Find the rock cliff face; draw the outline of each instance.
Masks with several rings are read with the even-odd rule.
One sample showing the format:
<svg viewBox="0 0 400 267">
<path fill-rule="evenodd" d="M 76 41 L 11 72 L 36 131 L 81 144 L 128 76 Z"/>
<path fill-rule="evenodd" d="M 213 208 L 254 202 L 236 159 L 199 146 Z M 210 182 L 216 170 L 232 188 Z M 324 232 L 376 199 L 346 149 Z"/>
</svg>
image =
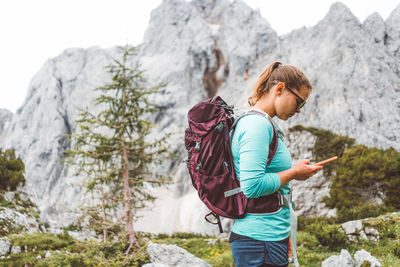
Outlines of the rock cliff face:
<svg viewBox="0 0 400 267">
<path fill-rule="evenodd" d="M 29 91 L 23 105 L 18 109 L 9 126 L 4 132 L 2 146 L 14 148 L 21 157 L 26 167 L 26 180 L 25 191 L 31 195 L 31 200 L 38 204 L 45 219 L 51 222 L 63 222 L 70 206 L 76 207 L 82 195 L 81 189 L 73 184 L 79 184 L 80 178 L 69 176 L 63 162 L 64 150 L 70 145 L 65 135 L 73 132 L 75 128 L 75 120 L 78 113 L 77 107 L 93 106 L 91 102 L 95 96 L 93 88 L 97 87 L 107 80 L 105 73 L 102 67 L 108 63 L 112 50 L 107 51 L 97 48 L 86 49 L 68 49 L 56 58 L 48 60 L 34 77 L 29 87 Z"/>
<path fill-rule="evenodd" d="M 12 119 L 13 113 L 9 111 L 6 109 L 1 109 L 0 107 L 0 137 L 5 129 L 7 128 L 9 124 Z"/>
<path fill-rule="evenodd" d="M 144 217 L 138 221 L 136 229 L 155 232 L 187 231 L 215 233 L 217 229 L 205 224 L 203 218 L 206 210 L 192 188 L 185 165 L 179 163 L 186 157 L 183 142 L 187 110 L 198 101 L 218 94 L 241 110 L 247 106 L 247 99 L 251 92 L 251 87 L 257 76 L 267 65 L 276 60 L 299 67 L 306 73 L 313 85 L 313 92 L 302 112 L 288 122 L 279 122 L 283 129 L 299 124 L 327 129 L 342 135 L 347 135 L 366 145 L 386 148 L 392 146 L 400 151 L 400 5 L 385 22 L 378 14 L 373 14 L 362 23 L 341 3 L 334 4 L 324 18 L 315 26 L 296 30 L 283 36 L 278 36 L 259 12 L 253 10 L 241 1 L 209 0 L 164 0 L 162 4 L 153 11 L 144 39 L 132 64 L 140 63 L 146 71 L 149 86 L 163 82 L 167 84 L 163 91 L 153 99 L 159 106 L 160 112 L 156 117 L 160 132 L 178 132 L 171 138 L 172 148 L 181 158 L 175 162 L 168 162 L 164 167 L 175 180 L 175 185 L 154 191 L 160 198 L 146 211 L 140 212 Z M 56 225 L 66 225 L 72 222 L 75 208 L 82 202 L 83 194 L 81 187 L 72 185 L 82 182 L 85 177 L 73 177 L 71 168 L 62 164 L 64 150 L 70 145 L 64 135 L 74 131 L 77 107 L 93 106 L 92 100 L 96 97 L 93 89 L 107 82 L 109 78 L 102 67 L 108 64 L 116 54 L 115 48 L 105 50 L 94 47 L 87 49 L 67 49 L 61 55 L 46 62 L 30 83 L 28 95 L 0 139 L 2 146 L 15 148 L 26 164 L 27 183 L 26 189 L 41 209 L 43 218 Z M 306 184 L 293 184 L 299 213 L 305 215 L 326 214 L 331 213 L 321 205 L 310 205 L 310 201 L 319 202 L 323 195 L 328 194 L 328 180 L 315 179 Z M 294 152 L 294 160 L 310 156 L 310 146 L 314 145 L 311 136 L 299 134 L 289 146 Z M 314 187 L 312 195 L 304 192 Z"/>
</svg>

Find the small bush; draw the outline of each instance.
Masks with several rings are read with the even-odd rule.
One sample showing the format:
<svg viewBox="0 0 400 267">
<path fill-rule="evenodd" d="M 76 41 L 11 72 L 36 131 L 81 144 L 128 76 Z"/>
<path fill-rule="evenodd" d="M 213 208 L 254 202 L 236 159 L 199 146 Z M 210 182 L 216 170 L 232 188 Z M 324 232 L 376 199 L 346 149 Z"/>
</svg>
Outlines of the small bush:
<svg viewBox="0 0 400 267">
<path fill-rule="evenodd" d="M 362 203 L 355 204 L 355 206 L 351 208 L 345 208 L 339 209 L 337 213 L 338 215 L 336 221 L 340 223 L 342 223 L 348 221 L 367 218 L 372 217 L 376 217 L 385 213 L 392 210 L 391 208 L 387 207 L 384 205 L 367 204 L 360 202 Z"/>
<path fill-rule="evenodd" d="M 336 175 L 332 179 L 332 183 L 330 187 L 330 195 L 323 200 L 329 208 L 337 208 L 339 221 L 345 221 L 375 216 L 383 214 L 389 211 L 393 211 L 400 208 L 400 196 L 397 191 L 400 186 L 400 153 L 392 148 L 384 150 L 376 148 L 369 148 L 363 145 L 358 145 L 347 150 L 339 160 L 338 164 L 335 168 Z M 383 200 L 383 204 L 378 204 L 373 201 L 377 198 Z"/>
<path fill-rule="evenodd" d="M 336 223 L 336 218 L 332 217 L 328 218 L 324 216 L 314 217 L 310 217 L 300 216 L 296 219 L 298 219 L 298 231 L 306 230 L 307 226 L 312 224 L 319 223 L 328 224 L 332 224 Z"/>
<path fill-rule="evenodd" d="M 11 202 L 6 200 L 2 194 L 0 194 L 0 207 L 9 208 L 15 208 L 15 204 Z"/>
<path fill-rule="evenodd" d="M 400 242 L 397 242 L 394 247 L 393 249 L 393 253 L 396 257 L 400 258 Z"/>
<path fill-rule="evenodd" d="M 54 253 L 54 255 L 35 264 L 35 267 L 61 266 L 70 267 L 90 266 L 86 263 L 89 263 L 87 259 L 85 259 L 85 256 L 81 254 L 75 253 L 70 253 L 68 254 L 64 252 L 65 253 Z"/>
<path fill-rule="evenodd" d="M 65 233 L 57 235 L 50 233 L 35 233 L 31 234 L 25 233 L 21 235 L 13 235 L 9 236 L 10 241 L 14 247 L 15 246 L 26 247 L 26 252 L 29 251 L 52 250 L 56 250 L 64 248 L 68 246 L 73 245 L 73 241 L 72 237 Z"/>
<path fill-rule="evenodd" d="M 150 262 L 149 256 L 146 250 L 148 245 L 139 237 L 140 248 L 133 246 L 129 255 L 124 254 L 128 247 L 127 237 L 121 237 L 119 241 L 105 243 L 94 241 L 83 242 L 75 240 L 66 233 L 56 235 L 48 233 L 41 233 L 29 234 L 10 235 L 9 239 L 13 246 L 21 246 L 22 253 L 8 255 L 10 258 L 0 259 L 0 266 L 96 266 L 111 266 L 115 267 L 124 266 L 140 266 Z M 51 255 L 49 258 L 44 258 L 47 251 L 50 251 Z M 36 258 L 39 254 L 43 259 Z"/>
<path fill-rule="evenodd" d="M 313 152 L 314 161 L 321 161 L 334 156 L 338 156 L 340 158 L 346 150 L 354 145 L 355 140 L 346 136 L 343 136 L 335 134 L 330 131 L 316 128 L 312 127 L 306 127 L 298 125 L 289 129 L 290 132 L 299 131 L 306 131 L 312 134 L 316 137 L 316 141 L 312 152 Z M 325 176 L 331 176 L 335 169 L 338 163 L 333 161 L 332 163 L 325 165 L 323 171 Z"/>
<path fill-rule="evenodd" d="M 25 169 L 24 163 L 22 161 L 19 157 L 16 157 L 14 149 L 5 150 L 3 151 L 0 147 L 0 191 L 16 191 L 17 187 L 25 184 L 25 179 L 23 174 Z"/>
<path fill-rule="evenodd" d="M 24 230 L 26 230 L 24 226 L 17 224 L 12 220 L 7 218 L 8 219 L 4 219 L 0 220 L 0 237 L 2 236 L 6 236 L 10 234 L 15 234 L 20 232 Z"/>
<path fill-rule="evenodd" d="M 361 267 L 371 267 L 371 263 L 368 261 L 363 261 L 360 266 Z"/>
<path fill-rule="evenodd" d="M 63 228 L 61 228 L 65 231 L 82 231 L 82 228 L 84 228 L 80 225 L 74 223 L 72 224 L 71 224 Z"/>
<path fill-rule="evenodd" d="M 317 247 L 321 244 L 320 243 L 313 233 L 309 233 L 304 231 L 299 231 L 298 234 L 298 246 L 300 246 L 304 247 L 308 249 L 312 249 Z"/>
<path fill-rule="evenodd" d="M 347 240 L 347 237 L 345 233 L 341 228 L 341 226 L 336 224 L 314 223 L 315 224 L 308 225 L 306 228 L 307 231 L 314 235 L 320 244 L 328 247 L 333 248 L 341 246 L 345 244 Z"/>
</svg>

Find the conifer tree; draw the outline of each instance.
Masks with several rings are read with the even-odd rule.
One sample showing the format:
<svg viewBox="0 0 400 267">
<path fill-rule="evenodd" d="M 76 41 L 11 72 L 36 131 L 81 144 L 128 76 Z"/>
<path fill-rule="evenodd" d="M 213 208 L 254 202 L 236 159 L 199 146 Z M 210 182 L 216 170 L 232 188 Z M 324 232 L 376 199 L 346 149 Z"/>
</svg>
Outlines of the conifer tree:
<svg viewBox="0 0 400 267">
<path fill-rule="evenodd" d="M 85 174 L 86 178 L 86 192 L 100 193 L 101 202 L 91 206 L 87 206 L 82 209 L 83 216 L 78 221 L 89 218 L 89 227 L 97 232 L 100 230 L 103 232 L 103 240 L 106 244 L 108 236 L 108 230 L 114 226 L 107 216 L 112 208 L 109 204 L 107 191 L 106 193 L 103 187 L 109 186 L 112 181 L 112 164 L 111 155 L 107 155 L 105 148 L 105 144 L 106 140 L 96 127 L 92 127 L 96 118 L 86 109 L 79 114 L 80 119 L 76 120 L 78 125 L 78 129 L 76 133 L 70 136 L 73 142 L 73 148 L 67 150 L 68 157 L 66 162 L 80 166 L 74 175 Z"/>
<path fill-rule="evenodd" d="M 138 66 L 130 68 L 128 59 L 135 54 L 135 48 L 127 46 L 119 48 L 122 55 L 121 60 L 114 59 L 112 64 L 106 67 L 112 78 L 112 82 L 94 90 L 102 92 L 95 102 L 101 110 L 98 114 L 94 114 L 87 110 L 81 113 L 81 120 L 77 121 L 81 132 L 71 139 L 76 140 L 77 146 L 68 153 L 85 158 L 81 162 L 81 170 L 89 169 L 91 174 L 95 174 L 89 189 L 93 189 L 95 185 L 106 185 L 109 190 L 109 194 L 105 195 L 103 190 L 102 198 L 112 204 L 102 206 L 103 212 L 106 206 L 112 208 L 123 207 L 125 225 L 128 237 L 129 246 L 126 253 L 130 251 L 132 245 L 139 245 L 134 228 L 134 218 L 132 210 L 144 207 L 147 201 L 155 199 L 147 190 L 149 185 L 157 186 L 165 182 L 166 178 L 154 173 L 151 169 L 152 165 L 160 164 L 168 155 L 168 146 L 166 142 L 169 134 L 165 134 L 157 139 L 149 137 L 155 125 L 148 120 L 151 114 L 157 111 L 155 104 L 149 102 L 149 96 L 158 92 L 163 85 L 159 85 L 152 87 L 146 87 L 143 73 Z M 102 215 L 105 219 L 105 211 Z"/>
<path fill-rule="evenodd" d="M 16 191 L 17 187 L 25 184 L 24 172 L 25 168 L 24 164 L 20 158 L 15 156 L 15 149 L 10 149 L 4 150 L 0 148 L 0 192 L 9 191 Z"/>
</svg>

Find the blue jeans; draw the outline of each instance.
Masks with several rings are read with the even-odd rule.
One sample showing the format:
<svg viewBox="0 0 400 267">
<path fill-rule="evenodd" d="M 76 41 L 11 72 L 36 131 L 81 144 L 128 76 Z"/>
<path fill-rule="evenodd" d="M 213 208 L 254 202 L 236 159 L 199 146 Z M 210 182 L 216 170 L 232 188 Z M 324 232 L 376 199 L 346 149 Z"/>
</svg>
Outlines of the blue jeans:
<svg viewBox="0 0 400 267">
<path fill-rule="evenodd" d="M 240 267 L 279 266 L 288 266 L 288 239 L 280 241 L 261 241 L 249 238 L 243 239 L 235 240 L 230 244 L 231 246 L 232 253 L 236 266 L 236 267 Z"/>
</svg>

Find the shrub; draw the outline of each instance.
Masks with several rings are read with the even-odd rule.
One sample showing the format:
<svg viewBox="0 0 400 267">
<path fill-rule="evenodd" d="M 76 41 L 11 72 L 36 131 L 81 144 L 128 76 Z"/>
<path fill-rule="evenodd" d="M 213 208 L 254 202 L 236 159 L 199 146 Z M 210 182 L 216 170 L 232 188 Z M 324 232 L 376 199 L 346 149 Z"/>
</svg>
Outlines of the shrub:
<svg viewBox="0 0 400 267">
<path fill-rule="evenodd" d="M 399 240 L 394 246 L 393 250 L 393 254 L 397 257 L 400 258 L 400 245 Z"/>
<path fill-rule="evenodd" d="M 338 219 L 339 222 L 381 215 L 389 211 L 399 210 L 400 206 L 400 196 L 397 189 L 400 188 L 400 153 L 392 148 L 384 150 L 376 148 L 369 148 L 363 145 L 359 145 L 355 146 L 355 140 L 348 137 L 335 134 L 329 131 L 315 128 L 298 125 L 289 129 L 290 132 L 299 131 L 306 131 L 312 134 L 316 137 L 316 141 L 313 150 L 314 161 L 319 161 L 336 155 L 340 159 L 324 166 L 324 175 L 331 179 L 330 196 L 324 198 L 324 202 L 328 207 L 337 209 Z M 381 199 L 384 205 L 381 205 L 377 199 Z"/>
<path fill-rule="evenodd" d="M 11 208 L 15 208 L 15 204 L 11 202 L 6 200 L 2 194 L 0 194 L 0 207 Z"/>
<path fill-rule="evenodd" d="M 363 261 L 360 266 L 361 267 L 371 267 L 371 263 L 368 261 Z"/>
<path fill-rule="evenodd" d="M 327 224 L 323 222 L 316 222 L 318 223 L 311 224 L 306 227 L 306 230 L 315 236 L 321 245 L 328 246 L 331 248 L 334 248 L 345 244 L 347 240 L 347 237 L 344 231 L 342 230 L 340 225 L 334 224 Z"/>
<path fill-rule="evenodd" d="M 94 266 L 141 266 L 150 261 L 149 256 L 146 251 L 147 247 L 146 243 L 139 239 L 140 243 L 140 248 L 133 246 L 130 255 L 125 255 L 124 253 L 129 245 L 126 237 L 114 242 L 110 242 L 105 244 L 94 241 L 83 242 L 75 240 L 66 233 L 56 235 L 48 233 L 39 233 L 29 234 L 26 233 L 17 235 L 10 235 L 9 239 L 13 246 L 20 246 L 23 252 L 16 254 L 12 254 L 6 258 L 0 259 L 0 266 Z M 49 258 L 44 258 L 47 250 L 52 254 Z M 41 260 L 36 257 L 39 255 L 43 258 Z"/>
<path fill-rule="evenodd" d="M 314 217 L 310 217 L 300 216 L 296 219 L 298 219 L 298 231 L 306 230 L 309 225 L 317 223 L 329 224 L 333 224 L 336 222 L 336 218 L 332 217 L 328 218 L 324 216 Z"/>
<path fill-rule="evenodd" d="M 316 137 L 316 141 L 314 145 L 313 152 L 314 161 L 318 162 L 334 156 L 338 156 L 340 158 L 346 150 L 354 145 L 355 140 L 346 136 L 337 135 L 327 130 L 319 129 L 312 127 L 306 127 L 299 125 L 289 128 L 289 132 L 300 131 L 306 131 L 312 134 Z M 324 166 L 324 175 L 331 176 L 333 172 L 335 167 L 339 163 L 333 162 Z"/>
<path fill-rule="evenodd" d="M 400 186 L 400 153 L 392 148 L 384 150 L 376 148 L 369 148 L 363 145 L 358 145 L 347 150 L 339 160 L 338 164 L 335 168 L 336 174 L 332 179 L 332 183 L 330 189 L 330 196 L 324 199 L 325 202 L 329 207 L 338 209 L 338 215 L 342 221 L 375 216 L 393 210 L 400 208 L 400 196 L 397 191 Z M 383 200 L 383 205 L 381 206 L 372 201 L 377 197 Z"/>
<path fill-rule="evenodd" d="M 26 230 L 24 226 L 16 223 L 12 219 L 6 218 L 1 220 L 0 221 L 0 237 L 2 236 L 6 236 L 10 234 L 18 233 L 24 230 Z"/>
<path fill-rule="evenodd" d="M 65 233 L 57 235 L 50 233 L 35 233 L 31 234 L 25 233 L 24 234 L 14 235 L 9 236 L 10 241 L 14 247 L 15 246 L 26 247 L 26 251 L 54 250 L 61 249 L 73 245 L 73 241 L 72 237 Z"/>
<path fill-rule="evenodd" d="M 15 191 L 18 186 L 25 184 L 25 179 L 23 174 L 25 169 L 24 164 L 20 158 L 15 156 L 15 150 L 13 149 L 3 151 L 0 147 L 0 191 Z"/>
<path fill-rule="evenodd" d="M 347 208 L 345 207 L 338 210 L 337 215 L 336 222 L 341 223 L 348 221 L 366 218 L 372 217 L 376 217 L 385 213 L 391 209 L 383 205 L 370 204 L 366 204 L 361 202 L 359 202 L 351 208 Z"/>
</svg>

